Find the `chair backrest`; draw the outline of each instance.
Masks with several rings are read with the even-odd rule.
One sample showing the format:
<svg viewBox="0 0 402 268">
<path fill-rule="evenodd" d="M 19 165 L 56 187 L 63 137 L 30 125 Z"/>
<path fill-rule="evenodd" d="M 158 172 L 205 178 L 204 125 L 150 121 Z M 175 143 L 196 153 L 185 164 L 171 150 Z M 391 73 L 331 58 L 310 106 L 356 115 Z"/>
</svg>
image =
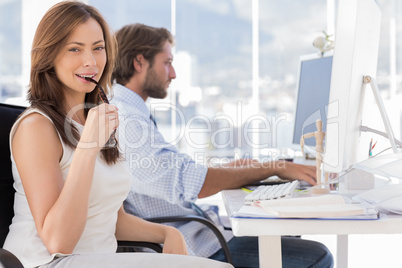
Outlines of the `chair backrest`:
<svg viewBox="0 0 402 268">
<path fill-rule="evenodd" d="M 15 191 L 13 187 L 13 182 L 14 182 L 11 169 L 11 164 L 9 142 L 9 134 L 12 126 L 17 118 L 27 107 L 12 105 L 0 103 L 0 246 L 2 247 L 5 239 L 9 231 L 9 226 L 14 215 L 13 208 Z"/>
</svg>

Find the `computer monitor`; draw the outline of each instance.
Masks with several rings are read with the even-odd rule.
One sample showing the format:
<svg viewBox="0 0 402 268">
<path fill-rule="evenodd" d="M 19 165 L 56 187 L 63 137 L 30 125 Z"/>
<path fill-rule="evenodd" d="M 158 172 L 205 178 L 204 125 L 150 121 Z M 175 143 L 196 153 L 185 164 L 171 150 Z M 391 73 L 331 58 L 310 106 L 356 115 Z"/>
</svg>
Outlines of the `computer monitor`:
<svg viewBox="0 0 402 268">
<path fill-rule="evenodd" d="M 324 171 L 338 173 L 346 170 L 355 164 L 368 158 L 368 150 L 370 141 L 366 136 L 364 141 L 360 135 L 360 128 L 365 95 L 365 91 L 371 90 L 363 84 L 363 76 L 376 77 L 378 55 L 380 35 L 381 13 L 379 8 L 374 0 L 340 0 L 338 6 L 333 59 L 326 132 L 324 162 Z"/>
<path fill-rule="evenodd" d="M 323 123 L 323 130 L 325 133 L 326 125 L 326 118 L 331 79 L 332 61 L 333 60 L 332 53 L 327 53 L 323 55 L 319 52 L 314 54 L 305 55 L 300 57 L 299 66 L 297 85 L 297 92 L 298 92 L 293 135 L 293 144 L 299 145 L 302 135 L 316 131 L 316 120 L 321 119 Z M 310 148 L 314 149 L 316 143 L 314 138 L 309 138 L 304 141 L 306 151 L 313 152 L 307 149 Z"/>
</svg>

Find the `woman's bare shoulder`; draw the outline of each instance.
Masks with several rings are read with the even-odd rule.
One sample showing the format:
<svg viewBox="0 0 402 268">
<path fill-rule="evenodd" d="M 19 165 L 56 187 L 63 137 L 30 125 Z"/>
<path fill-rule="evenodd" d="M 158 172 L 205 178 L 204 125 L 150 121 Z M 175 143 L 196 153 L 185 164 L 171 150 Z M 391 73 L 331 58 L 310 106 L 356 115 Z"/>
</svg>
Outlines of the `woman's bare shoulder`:
<svg viewBox="0 0 402 268">
<path fill-rule="evenodd" d="M 51 121 L 45 116 L 36 112 L 32 113 L 24 116 L 20 121 L 17 128 L 14 133 L 13 138 L 13 144 L 20 143 L 24 144 L 29 143 L 34 143 L 45 147 L 58 145 L 57 147 L 62 146 L 57 132 L 55 127 Z"/>
</svg>

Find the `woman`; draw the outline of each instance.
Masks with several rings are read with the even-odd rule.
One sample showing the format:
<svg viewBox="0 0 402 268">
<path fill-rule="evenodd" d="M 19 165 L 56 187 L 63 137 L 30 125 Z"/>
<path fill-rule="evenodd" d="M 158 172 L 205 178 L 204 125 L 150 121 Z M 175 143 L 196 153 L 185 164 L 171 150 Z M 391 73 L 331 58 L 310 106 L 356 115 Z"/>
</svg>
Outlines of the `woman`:
<svg viewBox="0 0 402 268">
<path fill-rule="evenodd" d="M 110 87 L 109 82 L 115 56 L 115 42 L 105 21 L 95 8 L 79 2 L 66 1 L 56 4 L 45 14 L 38 27 L 33 41 L 30 84 L 28 96 L 31 105 L 15 123 L 10 134 L 11 153 L 16 192 L 15 201 L 15 214 L 4 247 L 14 253 L 26 267 L 133 267 L 156 266 L 161 262 L 165 265 L 178 267 L 177 259 L 184 268 L 194 262 L 202 266 L 210 265 L 219 267 L 225 264 L 194 257 L 144 253 L 116 253 L 117 240 L 147 241 L 164 244 L 164 253 L 187 255 L 186 246 L 182 235 L 176 228 L 147 222 L 124 212 L 122 204 L 130 188 L 129 177 L 124 163 L 120 161 L 118 148 L 104 148 L 105 144 L 118 125 L 118 108 L 101 102 L 93 83 L 86 81 L 89 76 L 106 89 Z"/>
</svg>

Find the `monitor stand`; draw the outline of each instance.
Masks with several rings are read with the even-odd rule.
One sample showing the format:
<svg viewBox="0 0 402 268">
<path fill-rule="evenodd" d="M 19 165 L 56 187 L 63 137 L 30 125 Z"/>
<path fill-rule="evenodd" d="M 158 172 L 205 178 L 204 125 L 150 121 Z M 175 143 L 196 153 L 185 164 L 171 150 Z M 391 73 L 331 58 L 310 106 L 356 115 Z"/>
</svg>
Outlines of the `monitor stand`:
<svg viewBox="0 0 402 268">
<path fill-rule="evenodd" d="M 347 180 L 348 190 L 365 190 L 370 189 L 375 187 L 374 182 L 374 174 L 381 174 L 383 167 L 381 165 L 387 166 L 386 163 L 391 163 L 396 160 L 399 161 L 400 156 L 397 156 L 398 150 L 395 137 L 388 117 L 386 111 L 385 106 L 383 101 L 376 81 L 373 77 L 369 76 L 364 76 L 363 81 L 364 84 L 368 84 L 370 85 L 382 118 L 386 131 L 387 137 L 389 140 L 394 154 L 370 158 L 354 165 L 351 174 L 347 174 L 345 177 L 345 182 Z M 393 174 L 391 172 L 391 176 L 398 176 Z"/>
<path fill-rule="evenodd" d="M 384 103 L 380 94 L 380 92 L 376 81 L 373 77 L 369 76 L 364 76 L 363 81 L 363 83 L 368 84 L 370 84 L 372 90 L 378 107 L 380 111 L 381 115 L 386 131 L 388 135 L 388 138 L 391 144 L 394 153 L 398 153 L 398 151 L 395 140 L 395 136 L 392 129 L 389 119 L 387 115 Z"/>
</svg>

